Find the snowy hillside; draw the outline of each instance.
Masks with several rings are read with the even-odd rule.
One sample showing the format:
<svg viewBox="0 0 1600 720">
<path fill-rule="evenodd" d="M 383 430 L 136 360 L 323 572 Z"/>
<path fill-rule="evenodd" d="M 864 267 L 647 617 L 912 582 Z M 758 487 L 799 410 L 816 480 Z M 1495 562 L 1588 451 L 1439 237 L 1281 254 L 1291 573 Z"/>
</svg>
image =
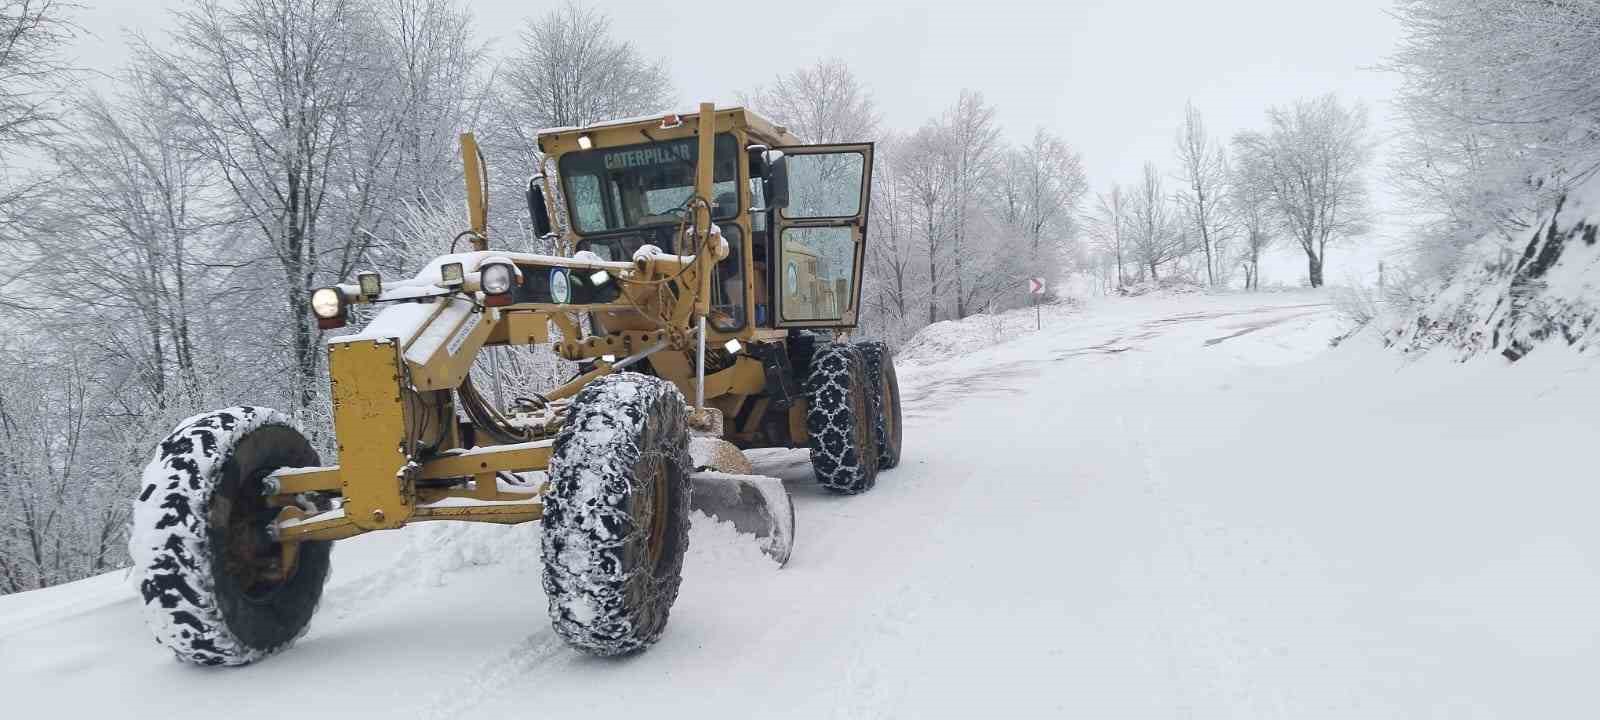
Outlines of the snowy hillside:
<svg viewBox="0 0 1600 720">
<path fill-rule="evenodd" d="M 1390 333 L 1390 341 L 1409 351 L 1426 350 L 1439 345 L 1451 347 L 1458 356 L 1497 353 L 1516 361 L 1546 342 L 1589 350 L 1600 344 L 1600 308 L 1594 301 L 1600 294 L 1600 248 L 1597 244 L 1597 232 L 1600 228 L 1600 177 L 1574 190 L 1534 229 L 1509 238 L 1491 234 L 1469 248 L 1457 274 L 1444 289 L 1401 328 Z"/>
<path fill-rule="evenodd" d="M 178 664 L 148 636 L 131 587 L 120 573 L 0 599 L 0 692 L 14 716 L 196 718 L 629 716 L 645 708 L 669 717 L 1277 717 L 1595 717 L 1600 705 L 1588 677 L 1600 661 L 1600 579 L 1591 464 L 1600 373 L 1576 353 L 1555 347 L 1517 363 L 1404 362 L 1364 335 L 1330 350 L 1328 340 L 1344 331 L 1324 293 L 1297 292 L 1245 296 L 1157 296 L 1109 301 L 1074 312 L 1045 312 L 1044 330 L 904 365 L 905 460 L 865 496 L 840 498 L 815 489 L 802 451 L 758 452 L 757 471 L 783 477 L 796 497 L 799 539 L 792 562 L 781 571 L 726 526 L 696 518 L 681 595 L 663 641 L 641 656 L 601 662 L 567 649 L 549 628 L 539 584 L 537 528 L 421 526 L 337 544 L 331 585 L 309 634 L 294 649 L 250 668 L 204 669 Z"/>
</svg>

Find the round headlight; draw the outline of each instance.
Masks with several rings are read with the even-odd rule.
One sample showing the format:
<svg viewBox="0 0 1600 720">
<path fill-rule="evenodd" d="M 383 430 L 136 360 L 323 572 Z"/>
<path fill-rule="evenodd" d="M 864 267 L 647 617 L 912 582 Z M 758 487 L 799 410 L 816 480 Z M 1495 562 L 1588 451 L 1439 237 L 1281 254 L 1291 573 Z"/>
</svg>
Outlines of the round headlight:
<svg viewBox="0 0 1600 720">
<path fill-rule="evenodd" d="M 497 295 L 505 293 L 511 289 L 514 278 L 514 270 L 512 265 L 505 263 L 494 263 L 483 266 L 480 271 L 480 286 L 484 293 L 492 295 Z"/>
<path fill-rule="evenodd" d="M 344 302 L 342 293 L 338 288 L 330 287 L 324 287 L 313 292 L 310 302 L 314 315 L 319 318 L 326 319 L 333 319 L 342 315 Z"/>
<path fill-rule="evenodd" d="M 553 302 L 559 304 L 564 304 L 570 302 L 571 292 L 569 278 L 566 270 L 561 268 L 551 270 L 550 279 L 550 291 Z"/>
</svg>

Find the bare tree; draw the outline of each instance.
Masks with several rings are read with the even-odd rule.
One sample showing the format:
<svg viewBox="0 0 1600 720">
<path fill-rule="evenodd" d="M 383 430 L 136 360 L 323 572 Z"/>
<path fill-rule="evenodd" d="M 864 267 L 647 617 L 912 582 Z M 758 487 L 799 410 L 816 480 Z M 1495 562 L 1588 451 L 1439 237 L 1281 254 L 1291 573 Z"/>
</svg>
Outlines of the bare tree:
<svg viewBox="0 0 1600 720">
<path fill-rule="evenodd" d="M 1191 102 L 1185 109 L 1185 121 L 1177 136 L 1177 155 L 1180 165 L 1180 178 L 1183 184 L 1178 196 L 1187 224 L 1200 240 L 1200 248 L 1204 255 L 1207 283 L 1217 285 L 1216 246 L 1223 241 L 1228 231 L 1227 224 L 1228 216 L 1223 206 L 1226 198 L 1227 169 L 1225 155 L 1221 146 L 1207 134 L 1203 116 Z"/>
<path fill-rule="evenodd" d="M 873 165 L 872 234 L 868 247 L 868 265 L 863 280 L 875 289 L 867 303 L 871 316 L 879 318 L 890 339 L 901 340 L 914 303 L 917 273 L 915 252 L 917 229 L 914 192 L 907 172 L 902 164 L 909 144 L 901 138 L 892 136 L 878 141 Z"/>
<path fill-rule="evenodd" d="M 956 103 L 947 110 L 940 123 L 948 150 L 951 193 L 948 199 L 953 216 L 950 227 L 956 318 L 963 318 L 976 309 L 973 302 L 985 284 L 993 279 L 991 274 L 979 272 L 969 242 L 972 232 L 982 219 L 982 192 L 993 176 L 1002 151 L 994 107 L 986 104 L 981 93 L 963 89 Z"/>
<path fill-rule="evenodd" d="M 92 92 L 76 104 L 74 131 L 56 145 L 54 159 L 64 178 L 55 193 L 54 222 L 60 231 L 38 235 L 41 254 L 59 258 L 57 294 L 71 305 L 75 314 L 90 314 L 110 329 L 93 338 L 90 343 L 111 343 L 106 356 L 137 362 L 144 402 L 160 407 L 199 390 L 196 343 L 188 321 L 204 291 L 196 287 L 198 260 L 211 221 L 204 209 L 218 199 L 206 196 L 205 188 L 215 179 L 202 157 L 186 150 L 179 117 L 166 104 L 167 98 L 148 76 L 132 71 L 123 76 L 117 103 Z"/>
<path fill-rule="evenodd" d="M 928 324 L 938 321 L 940 298 L 950 281 L 946 261 L 951 251 L 949 244 L 954 220 L 951 205 L 953 190 L 950 180 L 950 151 L 942 128 L 935 122 L 930 122 L 914 133 L 906 142 L 904 152 L 899 161 L 909 191 L 912 211 L 927 261 Z"/>
<path fill-rule="evenodd" d="M 487 131 L 481 140 L 495 167 L 530 169 L 524 174 L 502 172 L 491 176 L 496 195 L 520 198 L 527 178 L 541 165 L 536 136 L 540 129 L 562 126 L 580 126 L 599 121 L 664 111 L 674 102 L 674 92 L 666 59 L 647 59 L 632 44 L 613 37 L 610 18 L 605 12 L 571 1 L 527 22 L 522 31 L 520 47 L 501 66 L 492 84 L 497 90 L 486 103 Z M 509 222 L 508 216 L 498 213 L 491 221 Z M 513 210 L 521 206 L 521 202 L 498 205 Z M 559 211 L 553 221 L 565 223 L 565 214 Z"/>
<path fill-rule="evenodd" d="M 29 292 L 23 285 L 28 274 L 25 244 L 36 230 L 29 221 L 26 205 L 39 202 L 47 182 L 36 173 L 26 177 L 12 168 L 21 153 L 39 149 L 58 127 L 65 108 L 62 99 L 75 71 L 63 54 L 80 32 L 69 16 L 78 6 L 53 0 L 0 0 L 0 250 L 12 259 L 0 272 L 0 309 L 26 310 L 34 305 L 24 298 Z"/>
<path fill-rule="evenodd" d="M 1237 159 L 1254 175 L 1263 178 L 1276 218 L 1295 239 L 1307 256 L 1309 281 L 1312 287 L 1323 286 L 1327 244 L 1367 232 L 1367 193 L 1363 174 L 1372 157 L 1373 144 L 1369 137 L 1366 111 L 1360 104 L 1347 108 L 1330 94 L 1319 98 L 1297 101 L 1288 107 L 1269 108 L 1267 131 L 1241 133 L 1234 138 Z"/>
<path fill-rule="evenodd" d="M 392 114 L 371 105 L 372 99 L 392 96 L 372 12 L 355 0 L 245 0 L 227 8 L 212 0 L 199 0 L 177 12 L 168 50 L 144 41 L 138 49 L 141 60 L 161 83 L 190 130 L 194 150 L 210 161 L 230 193 L 234 220 L 254 233 L 276 265 L 275 285 L 284 327 L 291 329 L 290 362 L 294 408 L 303 412 L 316 401 L 320 348 L 305 309 L 311 290 L 330 278 L 346 276 L 373 244 L 372 222 L 383 196 L 376 184 L 393 178 L 390 162 L 396 134 Z"/>
<path fill-rule="evenodd" d="M 1273 211 L 1271 193 L 1267 180 L 1254 174 L 1259 168 L 1246 165 L 1230 167 L 1228 187 L 1228 209 L 1235 225 L 1243 236 L 1244 248 L 1239 259 L 1245 274 L 1245 289 L 1258 290 L 1260 286 L 1260 258 L 1262 253 L 1273 244 L 1274 238 L 1272 231 L 1272 215 Z"/>
<path fill-rule="evenodd" d="M 880 122 L 870 95 L 843 61 L 837 58 L 827 58 L 774 79 L 770 85 L 739 93 L 740 102 L 757 110 L 808 142 L 821 143 L 861 142 L 874 139 Z"/>
<path fill-rule="evenodd" d="M 1159 281 L 1159 267 L 1188 253 L 1187 236 L 1182 231 L 1170 199 L 1161 180 L 1161 176 L 1154 163 L 1146 163 L 1139 182 L 1128 199 L 1128 224 L 1130 245 L 1134 260 L 1139 264 L 1141 280 L 1146 269 L 1152 281 Z"/>
<path fill-rule="evenodd" d="M 1060 139 L 1040 127 L 1028 145 L 1012 149 L 1005 154 L 1003 171 L 996 177 L 998 211 L 1002 222 L 1014 233 L 1026 241 L 1030 264 L 1055 270 L 1058 266 L 1067 243 L 1077 232 L 1076 220 L 1080 204 L 1089 187 L 1080 157 Z"/>
<path fill-rule="evenodd" d="M 455 212 L 461 207 L 463 192 L 458 170 L 457 133 L 462 127 L 471 127 L 478 116 L 483 95 L 482 83 L 472 71 L 487 57 L 486 47 L 472 37 L 470 13 L 455 0 L 380 0 L 377 16 L 386 47 L 385 54 L 399 71 L 393 97 L 386 100 L 397 128 L 393 153 L 394 195 L 389 211 L 393 217 L 403 214 L 397 206 L 405 204 L 423 213 L 437 209 Z M 387 270 L 404 272 L 413 268 L 404 267 L 422 248 L 412 246 L 416 239 L 395 224 L 382 229 L 396 235 L 387 255 L 377 263 Z"/>
<path fill-rule="evenodd" d="M 0 169 L 5 166 L 8 150 L 38 143 L 55 128 L 65 109 L 60 101 L 69 85 L 67 81 L 74 72 L 64 53 L 81 31 L 67 15 L 78 6 L 53 0 L 0 0 Z"/>
<path fill-rule="evenodd" d="M 1124 271 L 1124 251 L 1128 225 L 1127 191 L 1120 185 L 1116 185 L 1107 193 L 1100 194 L 1097 198 L 1095 210 L 1088 224 L 1090 233 L 1100 245 L 1104 253 L 1114 260 L 1116 277 L 1114 287 L 1120 291 L 1126 283 Z"/>
<path fill-rule="evenodd" d="M 1600 9 L 1592 2 L 1541 2 L 1530 0 L 1399 0 L 1395 13 L 1404 34 L 1388 67 L 1402 80 L 1395 106 L 1406 127 L 1391 155 L 1390 173 L 1419 219 L 1423 267 L 1433 273 L 1453 270 L 1461 247 L 1491 232 L 1515 232 L 1529 228 L 1568 188 L 1592 175 L 1600 165 L 1600 145 L 1593 128 L 1600 111 L 1600 89 L 1590 80 L 1600 59 Z"/>
<path fill-rule="evenodd" d="M 647 60 L 630 43 L 617 40 L 610 33 L 611 18 L 601 11 L 570 2 L 526 24 L 521 37 L 521 47 L 505 65 L 502 80 L 509 104 L 516 109 L 525 141 L 533 146 L 534 134 L 543 127 L 580 125 L 661 110 L 673 100 L 673 90 L 665 59 Z"/>
</svg>

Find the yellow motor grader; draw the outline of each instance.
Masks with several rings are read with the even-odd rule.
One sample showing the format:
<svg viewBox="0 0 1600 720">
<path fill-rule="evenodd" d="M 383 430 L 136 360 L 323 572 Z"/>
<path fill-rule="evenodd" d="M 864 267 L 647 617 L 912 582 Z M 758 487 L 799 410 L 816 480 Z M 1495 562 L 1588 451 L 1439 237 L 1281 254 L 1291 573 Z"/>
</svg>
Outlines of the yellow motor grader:
<svg viewBox="0 0 1600 720">
<path fill-rule="evenodd" d="M 357 306 L 373 305 L 370 323 L 327 342 L 337 464 L 327 465 L 283 413 L 246 405 L 192 417 L 165 439 L 145 471 L 130 545 L 146 613 L 157 640 L 186 662 L 244 665 L 284 648 L 304 632 L 322 592 L 333 540 L 432 520 L 542 524 L 543 584 L 554 629 L 571 645 L 599 656 L 635 652 L 659 639 L 678 591 L 691 511 L 698 508 L 753 535 L 781 565 L 793 550 L 794 511 L 780 480 L 754 476 L 740 448 L 808 447 L 818 481 L 829 490 L 852 495 L 872 488 L 878 471 L 897 465 L 902 440 L 898 389 L 891 358 L 882 344 L 846 342 L 858 316 L 873 150 L 872 144 L 809 145 L 746 109 L 701 105 L 699 111 L 547 130 L 537 136 L 545 170 L 528 182 L 529 219 L 558 255 L 530 254 L 489 247 L 484 170 L 470 134 L 462 136 L 466 172 L 471 251 L 437 257 L 411 279 L 389 281 L 369 272 L 311 295 L 311 311 L 323 330 L 345 327 Z M 523 388 L 506 407 L 494 404 L 473 384 L 472 367 L 485 348 L 537 344 L 579 365 L 576 378 L 544 393 Z"/>
</svg>

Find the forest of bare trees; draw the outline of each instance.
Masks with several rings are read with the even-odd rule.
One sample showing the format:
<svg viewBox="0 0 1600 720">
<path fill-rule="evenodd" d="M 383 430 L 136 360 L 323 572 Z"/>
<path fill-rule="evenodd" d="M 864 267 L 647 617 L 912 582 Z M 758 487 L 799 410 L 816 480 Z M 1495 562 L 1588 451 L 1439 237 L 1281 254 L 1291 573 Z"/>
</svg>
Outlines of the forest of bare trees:
<svg viewBox="0 0 1600 720">
<path fill-rule="evenodd" d="M 1191 103 L 1185 107 L 1172 158 L 1176 169 L 1165 173 L 1155 161 L 1147 162 L 1138 181 L 1130 186 L 1115 185 L 1099 195 L 1087 215 L 1086 271 L 1092 267 L 1106 290 L 1176 282 L 1215 288 L 1258 289 L 1262 254 L 1275 245 L 1296 247 L 1306 256 L 1305 284 L 1315 288 L 1324 285 L 1327 246 L 1355 241 L 1369 230 L 1368 176 L 1375 145 L 1363 106 L 1343 104 L 1336 96 L 1326 95 L 1266 109 L 1264 129 L 1240 131 L 1228 142 L 1209 134 L 1202 112 Z"/>
</svg>

